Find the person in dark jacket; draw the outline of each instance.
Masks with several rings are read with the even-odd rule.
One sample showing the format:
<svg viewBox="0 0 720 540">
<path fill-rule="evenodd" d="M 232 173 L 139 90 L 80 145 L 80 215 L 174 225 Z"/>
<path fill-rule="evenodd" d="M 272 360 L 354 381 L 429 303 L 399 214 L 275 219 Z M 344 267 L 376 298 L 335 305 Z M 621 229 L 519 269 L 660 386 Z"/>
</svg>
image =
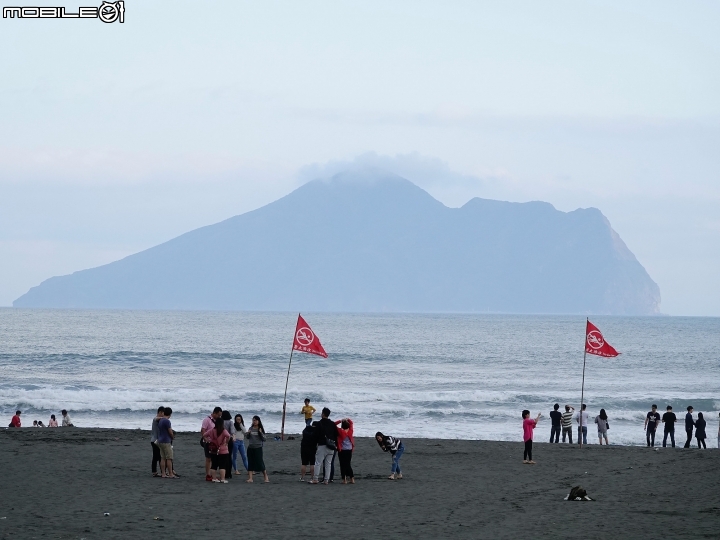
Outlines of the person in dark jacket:
<svg viewBox="0 0 720 540">
<path fill-rule="evenodd" d="M 300 447 L 301 459 L 301 476 L 300 481 L 305 481 L 306 467 L 310 467 L 309 473 L 311 477 L 314 475 L 314 469 L 315 457 L 317 449 L 317 437 L 315 431 L 315 427 L 307 424 L 302 433 L 302 438 Z"/>
<path fill-rule="evenodd" d="M 693 406 L 687 406 L 687 413 L 685 419 L 685 427 L 687 438 L 684 448 L 689 448 L 693 437 L 693 429 L 695 425 L 692 414 L 693 410 Z"/>
<path fill-rule="evenodd" d="M 705 443 L 706 435 L 706 430 L 705 432 L 706 425 L 706 421 L 704 420 L 703 413 L 699 411 L 697 420 L 695 423 L 695 436 L 697 440 L 698 448 L 707 448 Z"/>
<path fill-rule="evenodd" d="M 314 472 L 310 484 L 318 484 L 318 474 L 322 464 L 324 468 L 324 479 L 323 484 L 327 485 L 330 480 L 332 463 L 337 447 L 337 427 L 333 421 L 329 418 L 331 412 L 326 406 L 322 411 L 322 417 L 315 427 L 318 444 L 315 459 Z"/>
<path fill-rule="evenodd" d="M 378 443 L 384 452 L 391 452 L 392 458 L 391 475 L 387 478 L 391 480 L 402 479 L 402 475 L 399 461 L 405 450 L 403 443 L 400 439 L 391 436 L 387 436 L 380 432 L 377 432 L 375 438 Z"/>
</svg>

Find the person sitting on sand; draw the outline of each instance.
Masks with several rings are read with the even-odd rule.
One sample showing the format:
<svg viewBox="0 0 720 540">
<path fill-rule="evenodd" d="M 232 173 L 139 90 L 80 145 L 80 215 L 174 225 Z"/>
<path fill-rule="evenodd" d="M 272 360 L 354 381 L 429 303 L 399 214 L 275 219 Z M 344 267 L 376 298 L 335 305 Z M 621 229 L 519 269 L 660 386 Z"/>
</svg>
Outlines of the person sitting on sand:
<svg viewBox="0 0 720 540">
<path fill-rule="evenodd" d="M 33 422 L 33 426 L 31 427 L 38 427 L 38 423 L 37 420 L 34 420 Z"/>
<path fill-rule="evenodd" d="M 170 418 L 173 410 L 169 407 L 164 407 L 163 416 L 158 422 L 158 432 L 157 445 L 160 451 L 160 467 L 161 477 L 166 478 L 176 478 L 173 467 L 173 450 L 172 443 L 175 437 L 175 433 L 171 426 Z"/>
<path fill-rule="evenodd" d="M 263 445 L 266 440 L 265 430 L 261 421 L 260 417 L 256 415 L 252 419 L 251 427 L 247 431 L 245 436 L 248 441 L 247 453 L 248 461 L 248 478 L 246 482 L 253 483 L 253 472 L 263 473 L 264 478 L 264 482 L 268 483 L 269 479 L 264 462 L 263 455 Z"/>
<path fill-rule="evenodd" d="M 157 470 L 157 465 L 161 460 L 160 449 L 157 443 L 159 434 L 158 427 L 159 422 L 164 416 L 165 407 L 160 406 L 157 411 L 155 416 L 152 421 L 151 426 L 150 443 L 151 441 L 152 454 L 151 473 L 153 477 L 158 477 L 162 475 Z"/>
<path fill-rule="evenodd" d="M 565 405 L 565 411 L 562 415 L 562 442 L 564 443 L 566 439 L 566 435 L 568 436 L 570 445 L 573 443 L 572 426 L 572 420 L 574 409 L 571 405 Z"/>
<path fill-rule="evenodd" d="M 697 420 L 695 423 L 695 436 L 697 440 L 698 448 L 702 448 L 707 449 L 705 441 L 706 437 L 706 421 L 704 420 L 703 413 L 699 411 Z"/>
<path fill-rule="evenodd" d="M 310 405 L 310 399 L 307 397 L 304 401 L 304 405 L 301 410 L 300 414 L 304 414 L 304 417 L 306 426 L 312 426 L 312 421 L 313 415 L 316 409 Z"/>
<path fill-rule="evenodd" d="M 603 437 L 606 445 L 609 445 L 607 431 L 609 428 L 608 417 L 606 413 L 605 409 L 601 409 L 599 415 L 595 417 L 595 423 L 597 424 L 598 432 L 599 444 L 602 445 L 603 443 Z"/>
<path fill-rule="evenodd" d="M 62 416 L 62 427 L 74 427 L 74 426 L 71 420 L 67 411 L 63 409 L 61 412 Z"/>
<path fill-rule="evenodd" d="M 651 411 L 647 413 L 644 424 L 644 428 L 646 431 L 646 435 L 647 447 L 654 447 L 655 438 L 656 430 L 657 426 L 661 419 L 660 415 L 657 411 L 657 405 L 653 404 L 651 407 Z"/>
<path fill-rule="evenodd" d="M 317 438 L 314 425 L 306 425 L 302 433 L 302 438 L 300 446 L 301 462 L 301 475 L 300 482 L 304 481 L 307 470 L 306 467 L 310 466 L 309 473 L 310 477 L 314 476 L 314 471 L 315 457 L 317 449 Z"/>
<path fill-rule="evenodd" d="M 227 468 L 230 466 L 230 455 L 228 447 L 228 443 L 231 437 L 226 429 L 222 418 L 216 418 L 214 427 L 204 434 L 204 438 L 207 442 L 208 450 L 212 456 L 211 461 L 211 470 L 215 473 L 216 471 L 218 476 L 213 478 L 211 482 L 222 483 L 228 483 L 225 477 Z"/>
<path fill-rule="evenodd" d="M 392 458 L 391 475 L 387 478 L 391 480 L 401 479 L 403 478 L 400 466 L 399 461 L 405 450 L 404 445 L 401 439 L 385 435 L 381 432 L 378 431 L 374 437 L 384 452 L 391 452 Z"/>
<path fill-rule="evenodd" d="M 352 456 L 354 448 L 354 429 L 353 422 L 349 417 L 335 422 L 336 425 L 340 425 L 337 430 L 338 434 L 337 446 L 342 480 L 343 485 L 348 483 L 355 484 L 354 475 L 351 463 Z"/>
<path fill-rule="evenodd" d="M 14 428 L 20 428 L 21 426 L 21 422 L 20 415 L 21 417 L 21 412 L 20 410 L 16 410 L 15 415 L 13 416 L 9 425 L 9 427 Z"/>
<path fill-rule="evenodd" d="M 687 413 L 685 419 L 685 427 L 687 438 L 684 448 L 690 448 L 690 444 L 692 440 L 693 436 L 693 431 L 695 424 L 693 417 L 693 407 L 688 405 L 687 409 Z"/>
<path fill-rule="evenodd" d="M 52 414 L 49 421 L 48 426 L 49 427 L 53 428 L 57 428 L 58 427 L 58 423 L 54 414 Z"/>
<path fill-rule="evenodd" d="M 533 432 L 541 416 L 540 412 L 534 420 L 530 418 L 530 410 L 522 410 L 523 426 L 524 452 L 523 464 L 535 464 L 532 457 Z"/>
<path fill-rule="evenodd" d="M 38 423 L 38 427 L 45 427 L 42 421 L 39 420 Z"/>
</svg>

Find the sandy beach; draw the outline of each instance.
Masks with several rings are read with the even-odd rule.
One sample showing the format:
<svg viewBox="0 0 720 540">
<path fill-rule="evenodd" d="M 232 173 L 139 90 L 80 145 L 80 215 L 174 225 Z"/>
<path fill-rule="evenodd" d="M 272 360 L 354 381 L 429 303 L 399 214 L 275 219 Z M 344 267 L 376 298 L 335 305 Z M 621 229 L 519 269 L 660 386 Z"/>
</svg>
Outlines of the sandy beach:
<svg viewBox="0 0 720 540">
<path fill-rule="evenodd" d="M 176 469 L 183 477 L 173 480 L 150 477 L 151 448 L 147 431 L 79 428 L 41 429 L 25 428 L 0 432 L 0 534 L 2 538 L 203 538 L 246 535 L 261 538 L 313 537 L 386 538 L 408 537 L 423 538 L 720 538 L 720 450 L 647 449 L 640 447 L 613 447 L 535 444 L 535 466 L 522 464 L 522 442 L 406 439 L 402 481 L 389 481 L 390 457 L 371 439 L 358 439 L 353 461 L 357 485 L 315 485 L 299 482 L 299 440 L 266 443 L 265 460 L 272 483 L 246 484 L 244 475 L 226 485 L 204 482 L 202 450 L 196 433 L 179 433 L 175 443 Z M 571 485 L 584 486 L 594 502 L 564 502 Z"/>
</svg>

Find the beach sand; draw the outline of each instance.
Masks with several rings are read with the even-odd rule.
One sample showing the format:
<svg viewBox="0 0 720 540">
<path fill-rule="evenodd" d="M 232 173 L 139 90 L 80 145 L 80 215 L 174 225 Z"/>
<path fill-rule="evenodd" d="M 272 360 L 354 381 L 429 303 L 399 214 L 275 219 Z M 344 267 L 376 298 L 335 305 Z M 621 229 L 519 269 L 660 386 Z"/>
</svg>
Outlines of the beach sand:
<svg viewBox="0 0 720 540">
<path fill-rule="evenodd" d="M 535 465 L 522 464 L 522 442 L 407 439 L 402 464 L 404 479 L 389 481 L 390 455 L 382 452 L 373 439 L 358 439 L 353 461 L 357 485 L 340 485 L 336 461 L 336 482 L 328 486 L 299 483 L 299 440 L 266 443 L 265 460 L 272 483 L 245 484 L 245 475 L 226 485 L 204 482 L 203 453 L 196 433 L 180 433 L 175 443 L 176 469 L 183 477 L 175 480 L 150 477 L 151 450 L 148 431 L 74 428 L 44 429 L 25 428 L 0 432 L 0 538 L 203 538 L 218 537 L 287 538 L 291 537 L 388 538 L 720 538 L 720 454 L 718 450 L 649 449 L 642 447 L 613 447 L 535 444 Z M 585 487 L 594 502 L 567 502 L 563 500 L 573 484 Z M 547 430 L 538 428 L 536 438 Z"/>
</svg>

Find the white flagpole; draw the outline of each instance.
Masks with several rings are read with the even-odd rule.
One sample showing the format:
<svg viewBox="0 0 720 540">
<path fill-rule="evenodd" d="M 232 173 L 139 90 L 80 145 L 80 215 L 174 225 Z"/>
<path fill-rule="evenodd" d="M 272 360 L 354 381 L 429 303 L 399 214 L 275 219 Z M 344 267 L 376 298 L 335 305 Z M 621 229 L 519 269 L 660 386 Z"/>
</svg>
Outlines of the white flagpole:
<svg viewBox="0 0 720 540">
<path fill-rule="evenodd" d="M 584 403 L 584 384 L 586 361 L 586 356 L 587 352 L 586 348 L 587 344 L 587 322 L 590 320 L 586 318 L 586 327 L 585 340 L 583 348 L 584 349 L 583 364 L 582 384 L 581 389 L 581 401 L 579 413 L 579 424 L 582 429 L 583 426 L 583 412 L 582 408 Z M 581 428 L 578 434 L 579 444 L 580 448 L 582 448 L 582 430 Z"/>
<path fill-rule="evenodd" d="M 291 347 L 291 352 L 288 366 L 284 396 L 283 405 L 282 419 L 281 428 L 281 441 L 284 440 L 284 431 L 286 412 L 286 401 L 288 384 L 291 365 L 294 348 L 295 334 L 293 337 L 293 343 Z M 298 318 L 301 316 L 298 314 Z"/>
</svg>

